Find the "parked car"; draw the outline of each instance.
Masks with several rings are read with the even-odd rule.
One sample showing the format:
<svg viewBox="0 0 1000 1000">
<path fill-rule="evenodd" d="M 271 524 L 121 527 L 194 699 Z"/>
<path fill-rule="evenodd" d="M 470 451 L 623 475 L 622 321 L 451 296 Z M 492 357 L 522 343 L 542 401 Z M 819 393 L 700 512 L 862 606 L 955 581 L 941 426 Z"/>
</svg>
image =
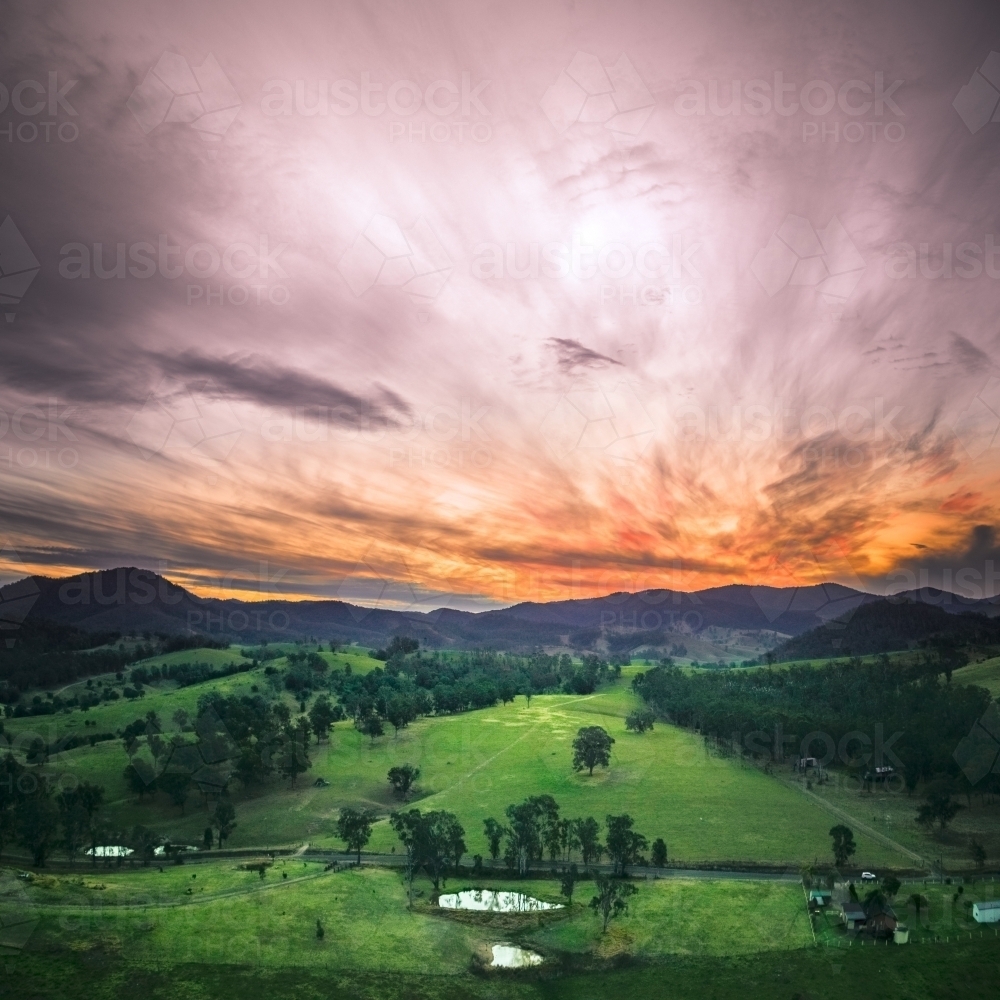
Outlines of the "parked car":
<svg viewBox="0 0 1000 1000">
<path fill-rule="evenodd" d="M 862 882 L 873 882 L 877 881 L 877 876 L 873 873 L 867 871 L 863 871 L 861 877 Z"/>
</svg>

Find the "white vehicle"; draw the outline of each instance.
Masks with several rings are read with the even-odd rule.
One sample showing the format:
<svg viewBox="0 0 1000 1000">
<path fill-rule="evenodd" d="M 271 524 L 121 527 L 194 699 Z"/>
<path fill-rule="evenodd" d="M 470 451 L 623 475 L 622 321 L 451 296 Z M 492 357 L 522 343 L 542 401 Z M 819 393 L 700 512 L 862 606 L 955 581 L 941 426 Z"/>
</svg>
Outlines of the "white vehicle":
<svg viewBox="0 0 1000 1000">
<path fill-rule="evenodd" d="M 861 876 L 862 882 L 872 882 L 877 881 L 877 876 L 873 873 L 867 871 L 863 871 Z"/>
</svg>

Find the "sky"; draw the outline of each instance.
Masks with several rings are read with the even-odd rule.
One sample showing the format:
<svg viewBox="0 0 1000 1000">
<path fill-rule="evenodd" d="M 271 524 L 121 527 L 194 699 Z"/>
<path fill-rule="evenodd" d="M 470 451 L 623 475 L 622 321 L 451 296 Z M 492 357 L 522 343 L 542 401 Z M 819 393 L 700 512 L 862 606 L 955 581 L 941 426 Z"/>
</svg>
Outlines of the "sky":
<svg viewBox="0 0 1000 1000">
<path fill-rule="evenodd" d="M 1000 16 L 994 3 L 879 2 L 363 3 L 31 2 L 9 3 L 0 35 L 0 560 L 6 578 L 134 564 L 154 569 L 204 595 L 329 597 L 396 608 L 480 608 L 663 587 L 690 590 L 735 583 L 793 586 L 832 580 L 880 593 L 940 584 L 974 597 L 1000 594 L 1000 341 L 996 306 L 1000 289 Z"/>
</svg>

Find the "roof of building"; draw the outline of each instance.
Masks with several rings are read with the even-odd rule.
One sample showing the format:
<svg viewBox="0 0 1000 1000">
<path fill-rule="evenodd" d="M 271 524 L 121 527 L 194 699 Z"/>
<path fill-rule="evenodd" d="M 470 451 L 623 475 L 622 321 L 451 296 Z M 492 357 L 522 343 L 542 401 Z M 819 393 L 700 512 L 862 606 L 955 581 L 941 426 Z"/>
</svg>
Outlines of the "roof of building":
<svg viewBox="0 0 1000 1000">
<path fill-rule="evenodd" d="M 867 915 L 860 903 L 850 900 L 842 904 L 842 910 L 845 916 L 855 919 L 866 919 Z"/>
<path fill-rule="evenodd" d="M 1000 908 L 1000 900 L 993 900 L 989 901 L 979 902 L 974 904 L 979 910 L 990 909 L 996 909 Z"/>
</svg>

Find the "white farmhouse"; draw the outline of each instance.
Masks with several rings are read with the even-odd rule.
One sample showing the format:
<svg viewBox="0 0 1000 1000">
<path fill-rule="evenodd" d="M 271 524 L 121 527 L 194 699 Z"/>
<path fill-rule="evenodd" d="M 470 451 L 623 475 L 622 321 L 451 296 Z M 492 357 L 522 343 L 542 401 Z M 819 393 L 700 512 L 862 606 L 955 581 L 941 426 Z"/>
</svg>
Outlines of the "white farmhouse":
<svg viewBox="0 0 1000 1000">
<path fill-rule="evenodd" d="M 973 903 L 972 911 L 974 920 L 980 923 L 995 923 L 1000 922 L 1000 900 L 994 900 L 990 901 Z"/>
</svg>

